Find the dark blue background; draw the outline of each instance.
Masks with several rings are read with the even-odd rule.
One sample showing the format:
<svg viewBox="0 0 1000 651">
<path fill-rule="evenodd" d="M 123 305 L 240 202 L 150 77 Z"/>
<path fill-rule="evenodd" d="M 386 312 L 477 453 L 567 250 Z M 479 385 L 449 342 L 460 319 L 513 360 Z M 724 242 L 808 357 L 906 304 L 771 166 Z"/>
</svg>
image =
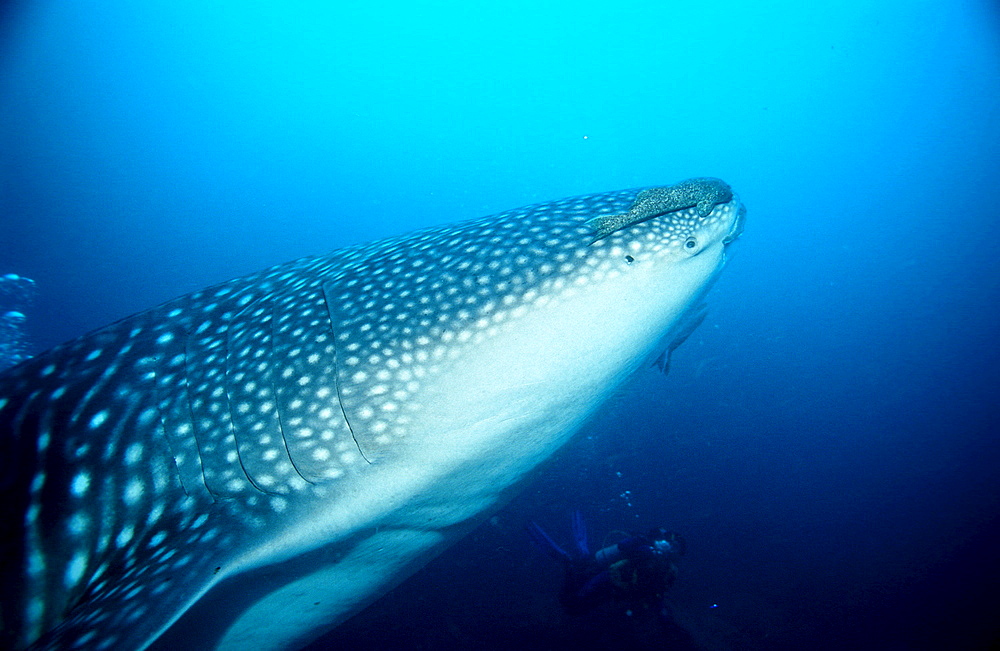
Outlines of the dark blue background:
<svg viewBox="0 0 1000 651">
<path fill-rule="evenodd" d="M 852 2 L 617 2 L 387 3 L 144 2 L 67 0 L 9 3 L 0 10 L 0 269 L 35 278 L 40 293 L 28 326 L 38 350 L 183 293 L 278 262 L 416 228 L 570 195 L 712 175 L 727 179 L 749 206 L 747 229 L 711 298 L 711 316 L 677 353 L 668 378 L 646 372 L 492 521 L 323 643 L 424 648 L 580 644 L 582 625 L 561 615 L 556 600 L 560 570 L 530 547 L 521 527 L 532 518 L 565 540 L 571 510 L 583 510 L 598 541 L 607 531 L 664 525 L 685 533 L 691 546 L 671 598 L 676 620 L 707 648 L 985 648 L 998 636 L 998 349 L 996 244 L 1000 238 L 1000 25 L 995 5 L 982 0 Z M 649 642 L 625 621 L 605 621 L 625 646 Z"/>
</svg>

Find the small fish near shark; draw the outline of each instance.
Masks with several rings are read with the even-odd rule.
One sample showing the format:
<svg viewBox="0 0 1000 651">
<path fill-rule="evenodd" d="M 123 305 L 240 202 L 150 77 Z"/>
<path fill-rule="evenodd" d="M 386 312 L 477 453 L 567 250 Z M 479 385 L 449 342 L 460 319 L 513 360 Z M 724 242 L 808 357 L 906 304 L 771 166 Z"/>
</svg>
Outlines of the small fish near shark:
<svg viewBox="0 0 1000 651">
<path fill-rule="evenodd" d="M 631 374 L 674 348 L 703 319 L 702 299 L 724 264 L 727 245 L 742 233 L 745 208 L 723 181 L 699 179 L 667 187 L 616 191 L 544 203 L 301 259 L 179 298 L 56 347 L 0 374 L 0 647 L 19 649 L 168 649 L 172 638 L 197 649 L 295 649 L 343 621 L 402 580 L 510 497 L 510 488 L 559 448 Z"/>
<path fill-rule="evenodd" d="M 641 191 L 627 212 L 620 214 L 602 214 L 588 220 L 587 224 L 593 228 L 596 238 L 600 239 L 629 225 L 686 208 L 696 208 L 698 216 L 707 217 L 716 205 L 729 202 L 733 196 L 730 186 L 719 179 L 707 177 L 686 180 L 671 186 L 651 188 Z"/>
</svg>

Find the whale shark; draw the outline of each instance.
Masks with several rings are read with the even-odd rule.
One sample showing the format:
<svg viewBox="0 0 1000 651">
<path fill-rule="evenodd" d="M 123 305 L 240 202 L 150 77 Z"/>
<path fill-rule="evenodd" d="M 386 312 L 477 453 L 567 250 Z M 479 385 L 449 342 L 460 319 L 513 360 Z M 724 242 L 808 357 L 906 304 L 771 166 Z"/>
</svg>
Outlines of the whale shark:
<svg viewBox="0 0 1000 651">
<path fill-rule="evenodd" d="M 388 591 L 510 498 L 513 489 L 569 439 L 626 380 L 685 338 L 745 221 L 745 208 L 731 191 L 720 199 L 718 180 L 708 201 L 685 200 L 681 208 L 649 214 L 636 201 L 672 187 L 628 189 L 547 202 L 308 257 L 196 292 L 109 325 L 22 362 L 0 377 L 0 647 L 111 649 L 179 648 L 294 649 L 306 644 Z M 597 218 L 631 213 L 642 218 L 619 220 L 613 229 Z"/>
</svg>

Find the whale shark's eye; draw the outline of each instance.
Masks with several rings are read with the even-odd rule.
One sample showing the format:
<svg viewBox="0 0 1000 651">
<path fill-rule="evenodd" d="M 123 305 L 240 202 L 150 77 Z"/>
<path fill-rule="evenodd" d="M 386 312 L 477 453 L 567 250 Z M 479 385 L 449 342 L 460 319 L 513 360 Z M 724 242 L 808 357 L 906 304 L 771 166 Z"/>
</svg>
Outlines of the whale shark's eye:
<svg viewBox="0 0 1000 651">
<path fill-rule="evenodd" d="M 698 243 L 697 239 L 693 237 L 689 237 L 685 242 L 684 245 L 687 250 L 692 251 L 698 247 Z"/>
<path fill-rule="evenodd" d="M 630 263 L 634 262 L 634 258 L 630 255 L 626 255 L 625 258 L 627 264 L 632 264 Z"/>
</svg>

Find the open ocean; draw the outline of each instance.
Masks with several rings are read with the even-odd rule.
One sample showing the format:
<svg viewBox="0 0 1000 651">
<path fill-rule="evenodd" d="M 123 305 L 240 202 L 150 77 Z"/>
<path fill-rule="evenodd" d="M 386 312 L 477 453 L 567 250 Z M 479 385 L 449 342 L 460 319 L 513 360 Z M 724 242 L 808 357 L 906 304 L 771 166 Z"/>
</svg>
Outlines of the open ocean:
<svg viewBox="0 0 1000 651">
<path fill-rule="evenodd" d="M 723 1 L 257 2 L 21 0 L 0 4 L 0 272 L 32 278 L 37 292 L 23 327 L 32 354 L 172 298 L 285 261 L 412 230 L 570 196 L 715 176 L 727 180 L 748 207 L 746 227 L 709 299 L 709 317 L 675 353 L 669 375 L 642 371 L 501 510 L 395 589 L 309 649 L 879 649 L 991 649 L 1000 643 L 1000 262 L 1000 6 L 985 0 Z M 582 511 L 594 541 L 660 526 L 683 533 L 689 547 L 667 601 L 677 630 L 671 638 L 622 612 L 583 620 L 565 614 L 557 601 L 562 569 L 533 546 L 523 528 L 532 520 L 567 543 L 572 511 Z"/>
</svg>

